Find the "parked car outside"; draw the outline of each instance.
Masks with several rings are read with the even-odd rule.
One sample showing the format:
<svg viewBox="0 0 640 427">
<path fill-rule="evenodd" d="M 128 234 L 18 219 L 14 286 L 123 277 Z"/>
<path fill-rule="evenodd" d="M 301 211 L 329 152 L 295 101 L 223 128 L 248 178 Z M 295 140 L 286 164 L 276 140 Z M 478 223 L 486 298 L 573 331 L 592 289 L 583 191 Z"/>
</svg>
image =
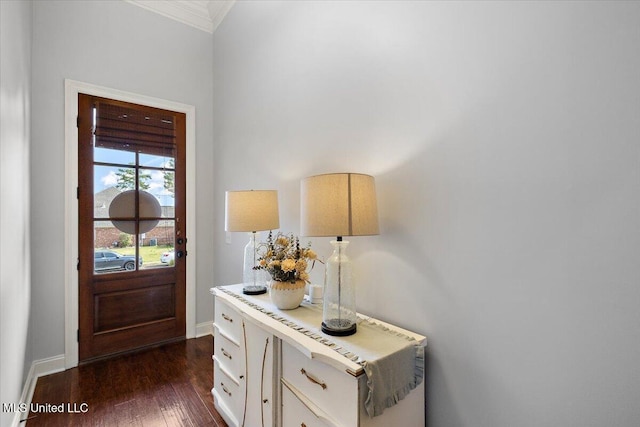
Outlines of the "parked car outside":
<svg viewBox="0 0 640 427">
<path fill-rule="evenodd" d="M 161 263 L 165 264 L 174 265 L 175 263 L 175 251 L 173 251 L 163 252 L 160 258 Z"/>
<path fill-rule="evenodd" d="M 112 251 L 104 250 L 94 251 L 94 267 L 95 271 L 112 270 L 126 270 L 130 271 L 135 270 L 135 264 L 136 260 L 135 256 L 127 255 L 122 255 Z M 138 265 L 142 266 L 143 262 L 143 258 L 139 256 Z"/>
</svg>

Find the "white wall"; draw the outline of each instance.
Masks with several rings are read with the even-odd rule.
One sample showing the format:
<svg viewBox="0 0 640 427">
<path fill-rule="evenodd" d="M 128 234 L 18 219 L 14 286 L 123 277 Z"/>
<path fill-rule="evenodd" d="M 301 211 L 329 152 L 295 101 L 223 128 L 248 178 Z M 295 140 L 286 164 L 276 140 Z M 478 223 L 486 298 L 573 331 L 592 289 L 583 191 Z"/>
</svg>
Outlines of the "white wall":
<svg viewBox="0 0 640 427">
<path fill-rule="evenodd" d="M 31 83 L 32 3 L 25 1 L 0 1 L 0 8 L 0 209 L 0 403 L 19 403 L 25 374 L 24 367 L 31 365 L 31 348 L 27 342 L 30 306 L 29 177 Z M 0 417 L 0 425 L 5 426 L 12 422 L 14 414 L 2 411 Z"/>
<path fill-rule="evenodd" d="M 213 184 L 212 107 L 212 66 L 211 35 L 122 1 L 57 1 L 53 2 L 34 2 L 33 60 L 32 194 L 32 256 L 34 260 L 33 279 L 32 318 L 34 358 L 39 359 L 64 354 L 64 268 L 63 264 L 64 184 L 64 78 L 196 106 L 197 229 L 199 234 L 196 248 L 189 247 L 190 256 L 197 256 L 197 323 L 212 319 L 212 302 L 208 290 L 213 280 L 212 227 L 213 193 L 209 190 Z"/>
<path fill-rule="evenodd" d="M 586 2 L 237 2 L 214 36 L 215 240 L 216 284 L 240 280 L 243 235 L 226 246 L 223 232 L 224 190 L 273 187 L 280 190 L 281 230 L 299 231 L 299 179 L 316 173 L 350 171 L 374 174 L 378 185 L 381 236 L 352 238 L 351 253 L 359 269 L 358 309 L 428 335 L 427 404 L 429 426 L 631 426 L 640 421 L 640 309 L 640 26 L 640 3 Z M 329 255 L 328 239 L 314 239 L 314 248 Z"/>
</svg>

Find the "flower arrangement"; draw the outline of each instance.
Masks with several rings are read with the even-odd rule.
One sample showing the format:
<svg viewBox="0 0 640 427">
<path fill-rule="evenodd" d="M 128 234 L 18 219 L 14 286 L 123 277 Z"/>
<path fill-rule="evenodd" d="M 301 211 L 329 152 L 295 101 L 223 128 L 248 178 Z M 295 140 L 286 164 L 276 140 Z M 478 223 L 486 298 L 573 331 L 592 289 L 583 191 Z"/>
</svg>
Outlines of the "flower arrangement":
<svg viewBox="0 0 640 427">
<path fill-rule="evenodd" d="M 274 237 L 270 231 L 266 242 L 259 244 L 257 249 L 259 254 L 258 265 L 253 269 L 262 269 L 267 271 L 271 276 L 273 280 L 284 282 L 294 282 L 299 279 L 309 284 L 310 281 L 307 269 L 311 260 L 311 269 L 315 265 L 315 261 L 318 260 L 316 254 L 310 247 L 310 243 L 305 247 L 300 246 L 299 239 L 292 234 L 287 235 L 280 232 Z"/>
</svg>

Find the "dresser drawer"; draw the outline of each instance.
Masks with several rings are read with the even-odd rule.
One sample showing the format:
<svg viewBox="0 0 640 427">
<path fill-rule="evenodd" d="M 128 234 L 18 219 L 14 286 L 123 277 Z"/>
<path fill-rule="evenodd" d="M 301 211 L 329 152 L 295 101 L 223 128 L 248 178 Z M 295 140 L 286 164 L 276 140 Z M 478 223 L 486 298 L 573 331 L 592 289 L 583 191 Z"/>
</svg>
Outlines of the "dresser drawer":
<svg viewBox="0 0 640 427">
<path fill-rule="evenodd" d="M 239 424 L 242 412 L 244 401 L 244 396 L 241 396 L 239 383 L 228 375 L 228 374 L 219 362 L 215 356 L 214 361 L 214 388 L 216 392 L 216 398 L 220 400 L 217 403 L 225 409 L 225 412 L 229 414 L 233 417 L 232 424 Z"/>
<path fill-rule="evenodd" d="M 283 427 L 337 427 L 331 422 L 315 414 L 300 400 L 296 397 L 290 389 L 285 386 L 283 387 L 282 406 Z"/>
<path fill-rule="evenodd" d="M 284 341 L 282 347 L 282 376 L 286 383 L 290 384 L 306 398 L 321 410 L 331 415 L 341 426 L 358 426 L 358 380 L 349 374 L 316 360 L 310 359 Z"/>
<path fill-rule="evenodd" d="M 221 330 L 216 327 L 215 330 L 215 338 L 213 341 L 214 348 L 213 349 L 213 353 L 220 364 L 235 378 L 239 379 L 242 369 L 242 364 L 240 359 L 242 359 L 241 349 L 238 344 L 228 338 Z"/>
<path fill-rule="evenodd" d="M 217 298 L 216 297 L 215 310 L 215 324 L 220 331 L 238 343 L 241 343 L 242 337 L 242 318 L 239 312 L 226 303 Z"/>
</svg>

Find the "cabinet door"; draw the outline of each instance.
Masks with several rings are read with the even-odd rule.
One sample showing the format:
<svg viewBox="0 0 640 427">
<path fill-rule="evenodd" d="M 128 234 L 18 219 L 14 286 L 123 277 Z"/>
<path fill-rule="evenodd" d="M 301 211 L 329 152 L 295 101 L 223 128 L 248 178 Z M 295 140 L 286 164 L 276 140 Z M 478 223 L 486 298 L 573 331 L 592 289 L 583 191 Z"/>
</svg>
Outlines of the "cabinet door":
<svg viewBox="0 0 640 427">
<path fill-rule="evenodd" d="M 297 398 L 293 394 L 289 388 L 283 386 L 283 398 L 282 402 L 283 408 L 283 427 L 335 427 L 337 426 L 327 419 L 323 419 L 315 414 Z"/>
<path fill-rule="evenodd" d="M 300 398 L 309 401 L 327 416 L 336 425 L 353 427 L 358 426 L 358 379 L 344 372 L 315 359 L 310 359 L 289 344 L 282 342 L 282 380 L 289 384 L 298 393 Z"/>
<path fill-rule="evenodd" d="M 273 336 L 269 334 L 251 322 L 244 320 L 243 324 L 244 336 L 246 340 L 245 347 L 246 375 L 242 384 L 246 387 L 244 391 L 246 398 L 245 412 L 243 418 L 245 427 L 272 427 L 274 415 L 273 392 L 273 352 Z"/>
</svg>

